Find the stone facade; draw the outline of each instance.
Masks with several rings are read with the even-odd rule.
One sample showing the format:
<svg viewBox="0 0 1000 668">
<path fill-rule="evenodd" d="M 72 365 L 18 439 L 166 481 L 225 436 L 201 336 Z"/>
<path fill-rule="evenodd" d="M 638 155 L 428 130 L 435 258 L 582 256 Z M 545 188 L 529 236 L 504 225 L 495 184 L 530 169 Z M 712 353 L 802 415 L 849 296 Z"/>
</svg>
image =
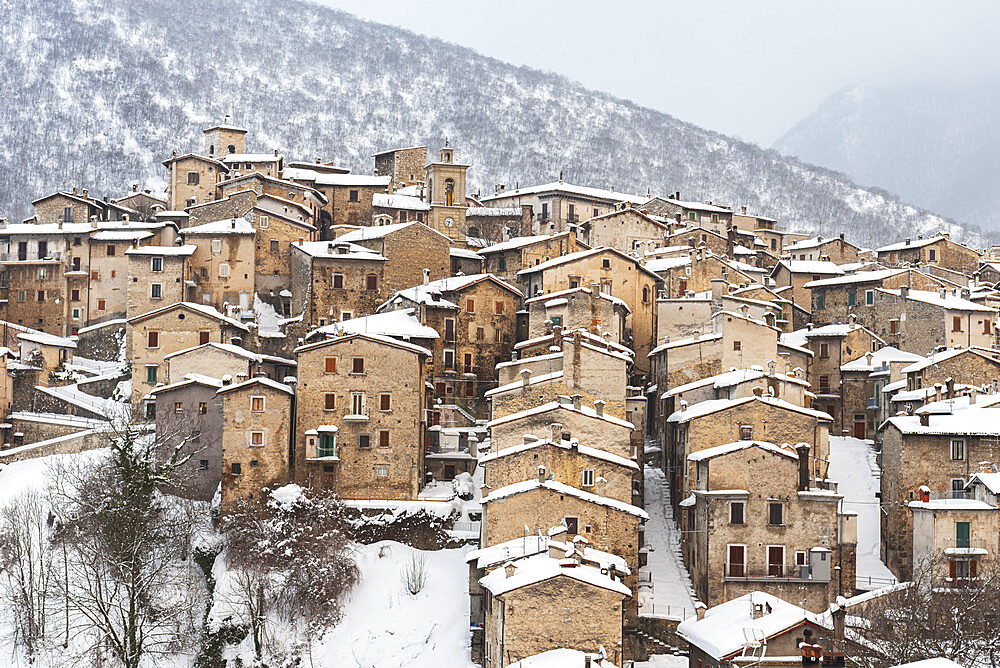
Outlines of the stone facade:
<svg viewBox="0 0 1000 668">
<path fill-rule="evenodd" d="M 189 458 L 181 467 L 180 484 L 170 491 L 186 498 L 210 502 L 219 486 L 222 474 L 223 421 L 222 404 L 216 393 L 222 386 L 222 382 L 201 378 L 196 380 L 183 380 L 154 390 L 155 402 L 157 444 L 163 458 L 167 458 L 178 444 L 182 445 L 182 455 Z"/>
<path fill-rule="evenodd" d="M 199 203 L 209 202 L 216 199 L 216 185 L 229 171 L 228 167 L 216 159 L 194 154 L 187 154 L 179 156 L 175 152 L 172 158 L 161 163 L 167 168 L 167 205 L 169 210 L 181 210 Z"/>
<path fill-rule="evenodd" d="M 583 220 L 578 229 L 578 233 L 589 247 L 608 246 L 626 252 L 639 251 L 650 251 L 665 245 L 667 226 L 655 220 L 644 213 L 629 206 L 624 206 L 611 212 Z"/>
<path fill-rule="evenodd" d="M 418 222 L 374 227 L 364 227 L 344 233 L 335 228 L 336 240 L 354 243 L 387 258 L 384 273 L 385 289 L 392 292 L 420 285 L 426 277 L 433 281 L 452 275 L 451 269 L 450 242 L 448 237 Z"/>
<path fill-rule="evenodd" d="M 320 241 L 293 244 L 291 258 L 292 285 L 291 310 L 293 315 L 302 314 L 305 327 L 312 328 L 322 326 L 328 323 L 371 314 L 392 294 L 384 285 L 385 258 L 364 248 L 344 242 L 325 242 Z"/>
<path fill-rule="evenodd" d="M 932 264 L 969 275 L 975 271 L 979 264 L 980 254 L 975 250 L 950 240 L 946 233 L 929 239 L 918 238 L 915 242 L 908 237 L 903 243 L 893 244 L 876 250 L 877 259 L 881 264 L 892 267 L 907 265 Z"/>
<path fill-rule="evenodd" d="M 127 249 L 125 253 L 127 261 L 126 302 L 126 317 L 134 317 L 172 303 L 185 300 L 187 291 L 186 280 L 194 280 L 194 273 L 188 261 L 195 251 L 195 245 L 188 244 L 181 246 L 146 246 Z M 91 307 L 95 317 L 100 316 L 103 311 L 107 309 L 107 304 L 101 304 L 99 300 L 91 299 Z"/>
<path fill-rule="evenodd" d="M 632 450 L 631 441 L 632 424 L 609 415 L 599 415 L 591 408 L 582 405 L 578 408 L 566 400 L 539 405 L 532 404 L 524 410 L 497 418 L 488 423 L 493 451 L 523 443 L 526 434 L 532 434 L 538 437 L 548 437 L 551 433 L 553 424 L 561 425 L 559 432 L 564 440 L 576 439 L 580 442 L 626 459 L 637 459 L 638 453 Z"/>
<path fill-rule="evenodd" d="M 931 355 L 926 362 L 915 363 L 904 368 L 907 382 L 907 390 L 915 390 L 921 388 L 931 388 L 938 384 L 945 386 L 949 379 L 954 383 L 980 386 L 996 381 L 1000 381 L 1000 353 L 982 349 L 956 349 Z"/>
<path fill-rule="evenodd" d="M 528 313 L 527 338 L 533 338 L 551 332 L 553 327 L 559 326 L 566 330 L 581 328 L 597 333 L 609 332 L 615 343 L 624 343 L 625 325 L 629 311 L 627 305 L 611 296 L 599 292 L 599 284 L 588 287 L 580 287 L 525 300 L 524 304 Z"/>
<path fill-rule="evenodd" d="M 573 232 L 564 232 L 559 234 L 516 237 L 479 250 L 480 255 L 484 256 L 484 265 L 486 273 L 491 273 L 511 283 L 518 283 L 517 273 L 520 271 L 561 256 L 587 249 L 588 246 L 579 241 Z"/>
<path fill-rule="evenodd" d="M 189 261 L 196 285 L 192 290 L 195 302 L 212 306 L 221 311 L 225 306 L 247 308 L 252 307 L 255 291 L 255 229 L 245 218 L 229 219 L 186 228 L 182 232 L 185 242 L 196 247 Z"/>
<path fill-rule="evenodd" d="M 427 162 L 427 145 L 414 147 L 395 149 L 375 154 L 374 159 L 375 175 L 391 177 L 390 190 L 395 191 L 408 186 L 424 183 L 425 171 L 425 166 Z"/>
</svg>

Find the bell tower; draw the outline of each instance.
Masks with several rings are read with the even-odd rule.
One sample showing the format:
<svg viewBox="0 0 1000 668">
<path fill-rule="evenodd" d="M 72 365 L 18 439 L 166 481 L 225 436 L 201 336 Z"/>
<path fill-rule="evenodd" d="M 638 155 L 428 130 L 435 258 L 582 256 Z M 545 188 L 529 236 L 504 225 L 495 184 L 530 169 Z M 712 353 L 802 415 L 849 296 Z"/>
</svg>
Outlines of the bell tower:
<svg viewBox="0 0 1000 668">
<path fill-rule="evenodd" d="M 469 165 L 456 163 L 454 159 L 454 150 L 446 140 L 445 147 L 440 149 L 439 159 L 426 164 L 426 186 L 428 198 L 431 208 L 428 221 L 429 226 L 451 238 L 458 239 L 464 238 L 467 232 L 466 217 L 466 176 Z"/>
<path fill-rule="evenodd" d="M 205 140 L 204 149 L 207 156 L 220 159 L 231 153 L 238 154 L 245 154 L 245 137 L 248 131 L 244 129 L 229 124 L 230 116 L 226 115 L 223 124 L 214 126 L 203 130 Z"/>
</svg>

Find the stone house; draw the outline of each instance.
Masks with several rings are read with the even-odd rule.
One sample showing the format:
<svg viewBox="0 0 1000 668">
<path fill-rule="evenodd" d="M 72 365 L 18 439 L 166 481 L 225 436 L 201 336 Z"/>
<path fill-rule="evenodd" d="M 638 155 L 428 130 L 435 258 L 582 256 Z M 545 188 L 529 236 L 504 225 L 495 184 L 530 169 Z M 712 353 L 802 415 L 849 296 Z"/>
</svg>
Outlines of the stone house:
<svg viewBox="0 0 1000 668">
<path fill-rule="evenodd" d="M 599 291 L 600 285 L 593 284 L 588 287 L 582 286 L 527 299 L 523 302 L 528 314 L 527 338 L 534 338 L 551 332 L 556 325 L 566 330 L 582 328 L 597 333 L 609 332 L 614 343 L 623 343 L 626 329 L 625 324 L 630 312 L 626 302 Z"/>
<path fill-rule="evenodd" d="M 221 403 L 222 429 L 221 507 L 223 516 L 229 513 L 240 499 L 263 501 L 266 497 L 261 489 L 279 487 L 290 482 L 295 393 L 292 387 L 263 377 L 256 377 L 243 382 L 225 385 L 219 389 L 217 395 Z"/>
<path fill-rule="evenodd" d="M 681 199 L 681 195 L 679 191 L 668 197 L 657 196 L 649 199 L 638 207 L 643 211 L 666 218 L 675 219 L 679 215 L 682 221 L 695 224 L 709 226 L 713 229 L 725 230 L 728 224 L 732 223 L 733 217 L 733 211 L 728 207 L 710 202 L 686 201 Z"/>
<path fill-rule="evenodd" d="M 174 151 L 171 158 L 162 162 L 167 170 L 167 209 L 172 210 L 181 210 L 194 205 L 216 199 L 216 186 L 229 172 L 229 167 L 216 158 L 190 153 L 179 155 Z"/>
<path fill-rule="evenodd" d="M 450 275 L 458 275 L 479 274 L 483 273 L 483 268 L 484 264 L 483 259 L 476 251 L 464 248 L 452 247 L 449 251 L 451 266 Z"/>
<path fill-rule="evenodd" d="M 290 308 L 293 315 L 302 314 L 304 324 L 309 328 L 321 327 L 329 323 L 375 313 L 379 305 L 391 294 L 383 284 L 386 261 L 385 257 L 361 246 L 339 241 L 296 242 L 292 247 L 291 260 L 292 283 Z"/>
<path fill-rule="evenodd" d="M 57 191 L 44 196 L 32 202 L 34 214 L 28 222 L 42 225 L 58 223 L 88 223 L 94 220 L 107 220 L 116 219 L 129 210 L 119 206 L 112 207 L 107 203 L 90 197 L 88 189 L 79 189 L 75 187 L 70 191 Z"/>
<path fill-rule="evenodd" d="M 842 496 L 825 488 L 822 481 L 814 480 L 809 445 L 803 444 L 796 449 L 767 442 L 740 441 L 693 452 L 688 458 L 696 467 L 694 496 L 683 503 L 682 524 L 685 537 L 684 554 L 698 598 L 710 607 L 759 589 L 776 596 L 794 596 L 815 613 L 825 610 L 837 596 L 854 592 L 857 533 L 856 516 L 839 513 Z"/>
<path fill-rule="evenodd" d="M 78 289 L 70 294 L 71 308 L 76 310 L 69 316 L 78 328 L 81 322 L 97 323 L 103 320 L 124 317 L 127 311 L 127 294 L 130 280 L 127 268 L 127 259 L 123 260 L 124 255 L 130 248 L 154 241 L 153 232 L 143 229 L 97 230 L 89 236 L 85 261 L 81 261 L 79 269 L 85 276 L 88 272 L 91 279 L 80 281 L 85 290 Z"/>
<path fill-rule="evenodd" d="M 762 668 L 788 666 L 792 659 L 803 662 L 801 647 L 805 641 L 814 643 L 829 635 L 820 617 L 803 608 L 789 603 L 771 594 L 760 591 L 752 591 L 737 598 L 724 602 L 706 610 L 703 617 L 688 618 L 677 626 L 677 635 L 688 643 L 690 652 L 687 662 L 689 668 L 724 668 L 745 654 L 752 643 L 761 640 L 766 641 L 767 650 L 756 663 Z"/>
<path fill-rule="evenodd" d="M 430 204 L 419 196 L 407 195 L 400 193 L 374 193 L 372 203 L 372 220 L 375 227 L 386 223 L 391 224 L 400 224 L 410 222 L 425 222 L 430 211 Z"/>
<path fill-rule="evenodd" d="M 428 162 L 425 168 L 426 195 L 431 208 L 427 216 L 427 225 L 452 239 L 463 239 L 470 235 L 466 218 L 467 207 L 466 192 L 466 178 L 469 165 L 455 162 L 454 149 L 447 146 L 440 149 L 438 160 Z"/>
<path fill-rule="evenodd" d="M 345 231 L 340 228 L 332 229 L 337 241 L 355 244 L 381 255 L 387 259 L 384 271 L 385 288 L 394 292 L 419 285 L 423 282 L 426 275 L 431 281 L 451 276 L 451 246 L 448 237 L 423 224 L 414 221 L 403 223 L 366 227 Z"/>
<path fill-rule="evenodd" d="M 572 254 L 590 247 L 581 242 L 574 233 L 568 231 L 551 235 L 544 234 L 531 236 L 516 237 L 482 248 L 477 251 L 484 259 L 485 273 L 491 273 L 511 283 L 517 283 L 517 274 L 523 269 L 529 268 L 561 256 Z"/>
<path fill-rule="evenodd" d="M 717 230 L 702 226 L 686 226 L 681 222 L 667 224 L 670 231 L 664 240 L 665 250 L 674 253 L 683 248 L 688 250 L 701 249 L 717 256 L 726 256 L 735 250 L 735 235 L 732 239 L 733 243 L 731 247 L 729 235 L 721 233 Z"/>
<path fill-rule="evenodd" d="M 860 271 L 847 275 L 807 282 L 804 287 L 810 291 L 811 321 L 816 325 L 823 325 L 847 322 L 851 314 L 857 316 L 863 325 L 874 331 L 882 325 L 885 319 L 873 308 L 876 298 L 876 289 L 898 289 L 903 286 L 916 290 L 937 290 L 944 282 L 913 269 L 882 269 L 869 271 Z"/>
<path fill-rule="evenodd" d="M 410 343 L 374 334 L 350 334 L 297 347 L 298 374 L 295 439 L 293 459 L 294 478 L 299 484 L 331 488 L 344 499 L 416 499 L 424 480 L 425 433 L 430 406 L 427 388 L 427 362 L 431 352 Z"/>
<path fill-rule="evenodd" d="M 862 307 L 860 315 L 863 319 L 876 319 L 880 327 L 877 331 L 888 344 L 909 352 L 927 354 L 938 347 L 978 346 L 992 347 L 996 336 L 997 309 L 970 301 L 968 291 L 950 292 L 943 287 L 933 291 L 915 290 L 902 285 L 899 289 L 875 289 L 873 304 Z"/>
<path fill-rule="evenodd" d="M 55 371 L 67 363 L 72 362 L 77 345 L 74 339 L 49 334 L 41 332 L 22 332 L 17 334 L 19 357 L 22 364 L 29 365 L 42 371 L 38 378 L 38 384 L 48 386 L 48 374 Z"/>
<path fill-rule="evenodd" d="M 655 331 L 655 294 L 661 282 L 659 276 L 645 268 L 638 260 L 612 248 L 605 247 L 581 251 L 550 260 L 517 273 L 525 295 L 531 297 L 596 283 L 602 293 L 606 293 L 625 302 L 630 310 L 630 315 L 626 323 L 630 336 L 631 348 L 635 351 L 637 371 L 641 373 L 649 370 L 647 356 L 652 348 Z"/>
<path fill-rule="evenodd" d="M 498 184 L 494 195 L 480 198 L 483 204 L 490 207 L 507 207 L 530 206 L 534 214 L 534 233 L 564 232 L 588 218 L 599 216 L 614 210 L 617 203 L 626 202 L 636 205 L 642 205 L 650 198 L 606 189 L 575 185 L 560 181 L 509 190 L 503 185 Z"/>
<path fill-rule="evenodd" d="M 531 233 L 533 215 L 530 206 L 508 207 L 497 207 L 469 206 L 465 211 L 468 237 L 480 243 L 492 243 L 499 242 L 511 236 L 519 236 Z"/>
<path fill-rule="evenodd" d="M 635 461 L 613 454 L 601 449 L 583 445 L 575 438 L 563 440 L 560 434 L 562 425 L 551 425 L 553 434 L 532 440 L 527 434 L 524 439 L 524 443 L 494 450 L 479 458 L 479 464 L 484 469 L 484 483 L 487 489 L 497 489 L 537 477 L 542 473 L 577 489 L 631 504 L 639 467 Z"/>
<path fill-rule="evenodd" d="M 922 264 L 935 265 L 970 275 L 979 267 L 980 255 L 978 251 L 951 240 L 946 232 L 926 239 L 919 235 L 915 241 L 909 238 L 902 242 L 885 246 L 875 250 L 878 263 L 891 267 Z"/>
<path fill-rule="evenodd" d="M 978 348 L 955 348 L 936 351 L 925 358 L 904 367 L 901 371 L 906 379 L 906 389 L 911 391 L 923 388 L 931 388 L 937 385 L 945 386 L 949 381 L 954 383 L 981 386 L 1000 381 L 1000 353 L 992 349 Z"/>
<path fill-rule="evenodd" d="M 664 238 L 668 230 L 667 226 L 643 212 L 631 206 L 619 206 L 615 210 L 584 220 L 576 229 L 577 235 L 590 247 L 605 246 L 628 252 L 653 250 L 665 244 Z"/>
<path fill-rule="evenodd" d="M 158 386 L 149 393 L 155 404 L 155 418 L 157 445 L 161 452 L 159 456 L 165 459 L 180 445 L 182 455 L 189 457 L 181 466 L 178 486 L 171 489 L 171 493 L 187 498 L 203 501 L 211 501 L 222 479 L 223 416 L 221 399 L 216 394 L 223 385 L 223 380 L 198 373 L 190 373 L 169 384 Z"/>
<path fill-rule="evenodd" d="M 164 360 L 167 365 L 167 380 L 172 383 L 191 374 L 202 374 L 217 378 L 231 377 L 238 382 L 262 376 L 282 383 L 286 377 L 295 376 L 296 366 L 295 360 L 259 353 L 255 353 L 233 344 L 218 342 L 209 342 L 164 355 Z"/>
<path fill-rule="evenodd" d="M 521 358 L 531 357 L 548 354 L 552 345 L 561 346 L 561 338 L 578 335 L 591 342 L 591 344 L 600 347 L 605 347 L 630 357 L 634 357 L 633 351 L 625 345 L 614 342 L 608 332 L 595 333 L 583 328 L 571 329 L 563 327 L 561 330 L 560 339 L 557 339 L 554 326 L 551 331 L 536 337 L 519 341 L 514 347 L 516 355 Z"/>
<path fill-rule="evenodd" d="M 558 438 L 567 441 L 575 439 L 593 448 L 602 450 L 624 459 L 637 460 L 639 454 L 631 445 L 631 434 L 634 428 L 632 423 L 604 412 L 600 405 L 595 407 L 583 406 L 581 398 L 560 397 L 559 400 L 528 407 L 520 411 L 498 417 L 487 423 L 490 433 L 491 451 L 497 451 L 523 443 L 526 433 L 542 437 L 552 434 L 553 424 L 561 425 Z"/>
<path fill-rule="evenodd" d="M 284 168 L 284 158 L 276 148 L 272 153 L 227 153 L 221 157 L 221 161 L 229 167 L 232 176 L 256 173 L 271 177 L 280 177 Z"/>
<path fill-rule="evenodd" d="M 383 151 L 374 155 L 374 175 L 390 177 L 389 191 L 394 192 L 402 188 L 423 183 L 426 162 L 428 157 L 427 146 L 414 146 Z"/>
<path fill-rule="evenodd" d="M 506 563 L 502 568 L 496 568 L 478 582 L 484 591 L 483 668 L 502 668 L 536 655 L 555 650 L 605 651 L 612 665 L 619 665 L 623 658 L 624 601 L 632 596 L 631 589 L 606 569 L 585 564 L 572 547 L 564 551 L 554 547 L 549 552 Z M 592 662 L 588 659 L 579 665 L 600 666 L 604 661 Z"/>
<path fill-rule="evenodd" d="M 427 379 L 433 383 L 435 396 L 466 403 L 466 409 L 480 417 L 487 416 L 482 400 L 486 391 L 496 386 L 496 365 L 511 359 L 516 331 L 516 313 L 521 308 L 522 294 L 516 287 L 490 274 L 479 274 L 430 280 L 396 293 L 378 308 L 379 312 L 415 308 L 420 314 L 421 322 L 437 331 L 442 336 L 433 343 L 433 377 Z"/>
<path fill-rule="evenodd" d="M 783 287 L 788 286 L 789 290 L 782 293 L 782 297 L 786 298 L 808 310 L 811 302 L 810 290 L 804 284 L 824 279 L 844 275 L 844 270 L 834 263 L 829 261 L 806 261 L 782 259 L 774 268 L 771 273 L 771 278 L 775 287 Z"/>
<path fill-rule="evenodd" d="M 170 353 L 211 342 L 240 343 L 249 333 L 248 328 L 240 322 L 225 316 L 210 306 L 189 302 L 176 302 L 130 318 L 126 322 L 126 359 L 131 363 L 132 395 L 132 405 L 137 407 L 157 384 L 166 382 L 167 368 L 164 358 Z M 147 407 L 146 416 L 152 419 L 154 408 Z"/>
<path fill-rule="evenodd" d="M 705 248 L 689 249 L 683 256 L 646 259 L 644 263 L 645 268 L 657 274 L 663 281 L 662 290 L 659 294 L 661 298 L 672 299 L 683 298 L 689 295 L 713 291 L 713 282 L 722 281 L 733 284 L 750 284 L 760 282 L 750 274 L 734 267 L 733 263 Z"/>
<path fill-rule="evenodd" d="M 878 426 L 882 423 L 883 387 L 901 379 L 903 368 L 923 359 L 920 356 L 902 351 L 890 346 L 885 346 L 874 352 L 869 352 L 840 366 L 840 383 L 841 409 L 844 421 L 843 430 L 848 430 L 855 439 L 875 439 Z"/>
<path fill-rule="evenodd" d="M 902 580 L 910 579 L 915 558 L 914 515 L 908 505 L 912 501 L 936 501 L 942 499 L 964 499 L 966 483 L 980 470 L 979 462 L 993 462 L 1000 437 L 1000 408 L 992 406 L 980 407 L 969 400 L 965 405 L 959 405 L 951 412 L 939 412 L 944 406 L 933 412 L 922 409 L 915 415 L 898 415 L 890 418 L 880 427 L 881 449 L 881 531 L 882 561 Z"/>
<path fill-rule="evenodd" d="M 664 414 L 669 415 L 682 400 L 692 406 L 700 402 L 719 399 L 733 399 L 752 396 L 755 388 L 763 388 L 773 396 L 803 407 L 811 407 L 813 395 L 801 369 L 794 370 L 791 374 L 778 372 L 776 362 L 768 362 L 766 371 L 763 366 L 756 365 L 752 367 L 728 371 L 701 379 L 667 390 L 661 398 L 667 403 Z"/>
<path fill-rule="evenodd" d="M 247 129 L 228 124 L 230 116 L 226 115 L 223 123 L 209 127 L 203 130 L 204 150 L 206 155 L 214 157 L 223 157 L 228 154 L 241 154 L 245 152 L 245 144 Z"/>
<path fill-rule="evenodd" d="M 992 261 L 981 261 L 979 268 L 971 276 L 978 282 L 994 286 L 1000 282 L 1000 262 Z"/>
<path fill-rule="evenodd" d="M 789 259 L 801 261 L 831 261 L 838 265 L 854 263 L 858 261 L 860 248 L 846 241 L 842 232 L 839 237 L 827 238 L 820 236 L 798 241 L 782 248 L 781 253 L 789 256 Z"/>
<path fill-rule="evenodd" d="M 227 307 L 251 308 L 255 291 L 255 228 L 244 217 L 212 222 L 185 228 L 181 233 L 186 244 L 195 245 L 195 250 L 189 261 L 192 271 L 193 281 L 197 284 L 189 293 L 193 300 L 223 311 Z"/>
<path fill-rule="evenodd" d="M 246 174 L 232 175 L 227 179 L 218 183 L 216 187 L 218 206 L 206 207 L 205 215 L 215 219 L 239 217 L 246 214 L 248 202 L 254 202 L 255 207 L 324 229 L 329 224 L 328 199 L 324 194 L 309 184 L 288 178 L 269 177 L 259 172 L 253 172 Z M 300 170 L 286 169 L 285 174 Z M 249 193 L 256 194 L 256 200 L 251 199 Z"/>
<path fill-rule="evenodd" d="M 130 209 L 137 212 L 141 215 L 141 219 L 151 219 L 157 210 L 166 210 L 167 206 L 167 201 L 159 197 L 153 195 L 150 189 L 139 190 L 139 183 L 134 183 L 131 190 L 126 196 L 111 200 L 115 204 Z"/>
<path fill-rule="evenodd" d="M 793 404 L 781 399 L 757 393 L 749 397 L 704 401 L 690 406 L 680 403 L 676 412 L 667 417 L 670 431 L 665 452 L 675 503 L 696 487 L 696 468 L 689 456 L 708 448 L 738 441 L 765 441 L 780 444 L 805 442 L 810 448 L 811 473 L 816 479 L 825 479 L 828 465 L 830 424 L 832 420 L 828 414 Z"/>
<path fill-rule="evenodd" d="M 163 246 L 138 246 L 127 249 L 124 254 L 127 261 L 127 277 L 125 294 L 125 316 L 131 317 L 148 312 L 167 304 L 186 300 L 189 290 L 188 281 L 194 282 L 196 276 L 189 262 L 197 247 L 193 244 Z M 92 299 L 92 312 L 96 318 L 108 310 L 108 303 Z"/>
</svg>

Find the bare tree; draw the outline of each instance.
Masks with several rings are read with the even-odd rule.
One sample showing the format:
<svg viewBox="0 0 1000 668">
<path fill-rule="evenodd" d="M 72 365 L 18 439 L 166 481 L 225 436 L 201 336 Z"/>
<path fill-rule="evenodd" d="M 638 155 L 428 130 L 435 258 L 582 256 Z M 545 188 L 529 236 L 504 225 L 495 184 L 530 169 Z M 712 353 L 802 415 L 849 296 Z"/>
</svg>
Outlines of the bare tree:
<svg viewBox="0 0 1000 668">
<path fill-rule="evenodd" d="M 950 572 L 950 560 L 938 555 L 916 568 L 913 585 L 864 603 L 859 611 L 851 610 L 851 616 L 861 623 L 848 624 L 847 639 L 853 647 L 848 653 L 856 665 L 872 668 L 882 668 L 934 657 L 947 657 L 964 666 L 1000 666 L 1000 569 L 993 563 L 976 572 L 962 571 L 956 579 Z"/>
<path fill-rule="evenodd" d="M 41 494 L 33 489 L 21 494 L 0 510 L 0 594 L 13 618 L 14 643 L 24 647 L 29 656 L 34 656 L 40 649 L 40 644 L 46 637 L 46 623 L 49 612 L 49 597 L 54 578 L 55 564 L 48 511 Z"/>
<path fill-rule="evenodd" d="M 415 550 L 411 553 L 409 561 L 405 564 L 401 570 L 401 579 L 405 588 L 410 594 L 415 596 L 424 589 L 429 574 L 427 567 L 427 556 L 421 552 Z"/>
<path fill-rule="evenodd" d="M 193 637 L 189 601 L 193 566 L 190 553 L 192 522 L 181 501 L 165 498 L 158 489 L 174 483 L 174 476 L 187 458 L 179 444 L 166 456 L 157 458 L 158 439 L 144 427 L 116 421 L 107 435 L 106 443 L 110 451 L 109 459 L 96 465 L 91 461 L 64 462 L 51 472 L 50 501 L 59 518 L 57 537 L 64 549 L 66 565 L 60 583 L 66 608 L 67 645 L 71 634 L 91 652 L 100 654 L 104 648 L 126 668 L 138 668 L 144 657 L 176 651 L 186 638 Z"/>
</svg>

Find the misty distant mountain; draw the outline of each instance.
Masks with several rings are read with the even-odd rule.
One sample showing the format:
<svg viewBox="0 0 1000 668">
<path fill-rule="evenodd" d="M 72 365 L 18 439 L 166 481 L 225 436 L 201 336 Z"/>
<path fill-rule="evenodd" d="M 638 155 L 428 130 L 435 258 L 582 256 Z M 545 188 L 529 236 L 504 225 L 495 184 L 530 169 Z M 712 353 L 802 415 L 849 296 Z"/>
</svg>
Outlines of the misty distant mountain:
<svg viewBox="0 0 1000 668">
<path fill-rule="evenodd" d="M 875 183 L 920 206 L 988 230 L 1000 230 L 1000 115 L 1000 83 L 976 86 L 855 86 L 837 92 L 776 142 L 773 148 L 806 161 L 841 171 L 860 183 Z"/>
<path fill-rule="evenodd" d="M 975 243 L 980 235 L 878 189 L 861 188 L 841 174 L 806 164 L 584 87 L 559 76 L 501 62 L 464 48 L 311 4 L 257 0 L 72 0 L 0 0 L 0 89 L 6 94 L 0 109 L 0 214 L 15 220 L 30 214 L 30 201 L 51 189 L 76 185 L 115 197 L 135 182 L 162 189 L 165 174 L 160 162 L 172 151 L 201 150 L 201 129 L 227 115 L 250 129 L 248 151 L 282 150 L 289 159 L 329 158 L 358 172 L 370 172 L 376 150 L 426 143 L 434 149 L 448 138 L 461 159 L 471 163 L 470 187 L 491 191 L 494 183 L 525 184 L 553 181 L 562 170 L 567 181 L 640 193 L 681 191 L 684 198 L 720 200 L 779 218 L 787 229 L 843 232 L 863 246 L 918 231 L 948 230 Z"/>
</svg>

